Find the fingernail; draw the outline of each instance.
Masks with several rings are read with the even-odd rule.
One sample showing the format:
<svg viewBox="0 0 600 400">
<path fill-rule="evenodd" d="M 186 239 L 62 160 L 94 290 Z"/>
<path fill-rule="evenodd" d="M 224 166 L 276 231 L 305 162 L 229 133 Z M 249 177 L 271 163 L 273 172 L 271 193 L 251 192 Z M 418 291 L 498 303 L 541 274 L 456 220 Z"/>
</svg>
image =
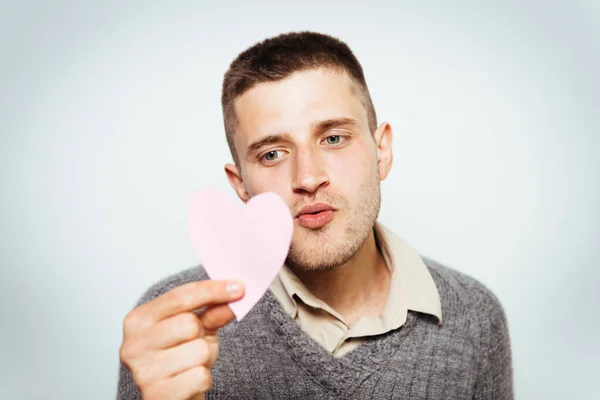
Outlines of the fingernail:
<svg viewBox="0 0 600 400">
<path fill-rule="evenodd" d="M 236 283 L 231 283 L 227 284 L 226 289 L 228 292 L 229 293 L 233 295 L 236 295 L 240 293 L 242 289 L 242 287 L 240 283 L 234 282 Z"/>
</svg>

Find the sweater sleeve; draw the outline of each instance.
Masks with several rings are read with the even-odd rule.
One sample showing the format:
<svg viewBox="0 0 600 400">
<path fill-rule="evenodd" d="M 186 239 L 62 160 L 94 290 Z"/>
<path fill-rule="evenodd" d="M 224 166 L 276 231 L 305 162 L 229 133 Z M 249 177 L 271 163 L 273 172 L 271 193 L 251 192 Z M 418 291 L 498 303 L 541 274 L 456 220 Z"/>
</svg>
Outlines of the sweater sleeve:
<svg viewBox="0 0 600 400">
<path fill-rule="evenodd" d="M 485 312 L 480 314 L 482 318 L 480 344 L 480 360 L 474 395 L 474 400 L 514 400 L 513 387 L 513 376 L 511 346 L 506 315 L 500 303 L 491 291 L 483 288 L 482 292 L 484 300 L 480 310 Z"/>
<path fill-rule="evenodd" d="M 121 363 L 120 362 L 117 392 L 116 400 L 141 400 L 141 395 L 134 381 L 128 368 Z"/>
</svg>

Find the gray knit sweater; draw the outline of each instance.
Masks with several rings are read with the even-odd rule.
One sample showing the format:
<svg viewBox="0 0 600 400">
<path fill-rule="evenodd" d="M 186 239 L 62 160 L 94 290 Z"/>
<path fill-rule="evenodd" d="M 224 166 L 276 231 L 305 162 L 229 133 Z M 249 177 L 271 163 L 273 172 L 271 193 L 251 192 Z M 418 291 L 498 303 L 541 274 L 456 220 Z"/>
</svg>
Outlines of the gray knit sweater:
<svg viewBox="0 0 600 400">
<path fill-rule="evenodd" d="M 438 288 L 442 305 L 443 321 L 440 325 L 435 317 L 410 311 L 406 323 L 401 328 L 383 335 L 373 337 L 346 355 L 336 358 L 314 341 L 286 314 L 269 290 L 262 299 L 241 322 L 233 322 L 220 330 L 220 353 L 213 371 L 213 386 L 206 399 L 476 399 L 513 399 L 513 385 L 511 352 L 506 318 L 500 303 L 488 289 L 472 278 L 423 257 Z M 207 279 L 207 275 L 200 266 L 176 274 L 154 285 L 143 295 L 138 304 L 145 303 L 175 287 L 191 281 Z M 117 400 L 140 399 L 140 394 L 127 368 L 120 364 Z"/>
</svg>

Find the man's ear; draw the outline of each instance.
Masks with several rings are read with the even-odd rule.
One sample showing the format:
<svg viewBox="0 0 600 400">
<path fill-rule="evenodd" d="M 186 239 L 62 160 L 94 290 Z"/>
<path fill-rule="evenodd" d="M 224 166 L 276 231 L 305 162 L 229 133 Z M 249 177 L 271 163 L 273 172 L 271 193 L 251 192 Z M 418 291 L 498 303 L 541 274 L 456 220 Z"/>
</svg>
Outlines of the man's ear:
<svg viewBox="0 0 600 400">
<path fill-rule="evenodd" d="M 228 179 L 230 184 L 241 200 L 242 200 L 245 205 L 250 198 L 250 197 L 246 189 L 240 172 L 238 168 L 235 164 L 226 164 L 224 168 Z"/>
<path fill-rule="evenodd" d="M 392 140 L 393 141 L 391 124 L 384 122 L 378 127 L 373 135 L 377 149 L 377 162 L 379 169 L 379 176 L 380 180 L 385 180 L 392 166 L 393 162 Z"/>
</svg>

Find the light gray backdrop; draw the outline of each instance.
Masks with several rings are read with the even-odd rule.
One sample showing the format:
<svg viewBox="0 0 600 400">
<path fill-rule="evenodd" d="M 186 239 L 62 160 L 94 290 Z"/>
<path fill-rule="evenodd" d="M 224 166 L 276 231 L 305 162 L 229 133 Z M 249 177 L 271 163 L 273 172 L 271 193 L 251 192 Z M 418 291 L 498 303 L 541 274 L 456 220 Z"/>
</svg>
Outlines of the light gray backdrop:
<svg viewBox="0 0 600 400">
<path fill-rule="evenodd" d="M 0 4 L 0 167 L 2 195 L 0 199 L 0 399 L 106 399 L 115 396 L 122 319 L 149 284 L 198 262 L 187 237 L 185 214 L 188 198 L 201 187 L 214 186 L 230 192 L 222 167 L 230 158 L 224 137 L 219 97 L 222 76 L 231 60 L 244 48 L 268 36 L 290 30 L 311 29 L 333 34 L 348 42 L 362 62 L 380 119 L 390 121 L 394 129 L 395 166 L 384 184 L 381 220 L 425 254 L 481 280 L 496 293 L 506 308 L 513 342 L 516 392 L 518 399 L 600 399 L 599 299 L 599 175 L 600 7 L 597 1 L 382 1 L 223 2 L 15 1 Z"/>
</svg>

